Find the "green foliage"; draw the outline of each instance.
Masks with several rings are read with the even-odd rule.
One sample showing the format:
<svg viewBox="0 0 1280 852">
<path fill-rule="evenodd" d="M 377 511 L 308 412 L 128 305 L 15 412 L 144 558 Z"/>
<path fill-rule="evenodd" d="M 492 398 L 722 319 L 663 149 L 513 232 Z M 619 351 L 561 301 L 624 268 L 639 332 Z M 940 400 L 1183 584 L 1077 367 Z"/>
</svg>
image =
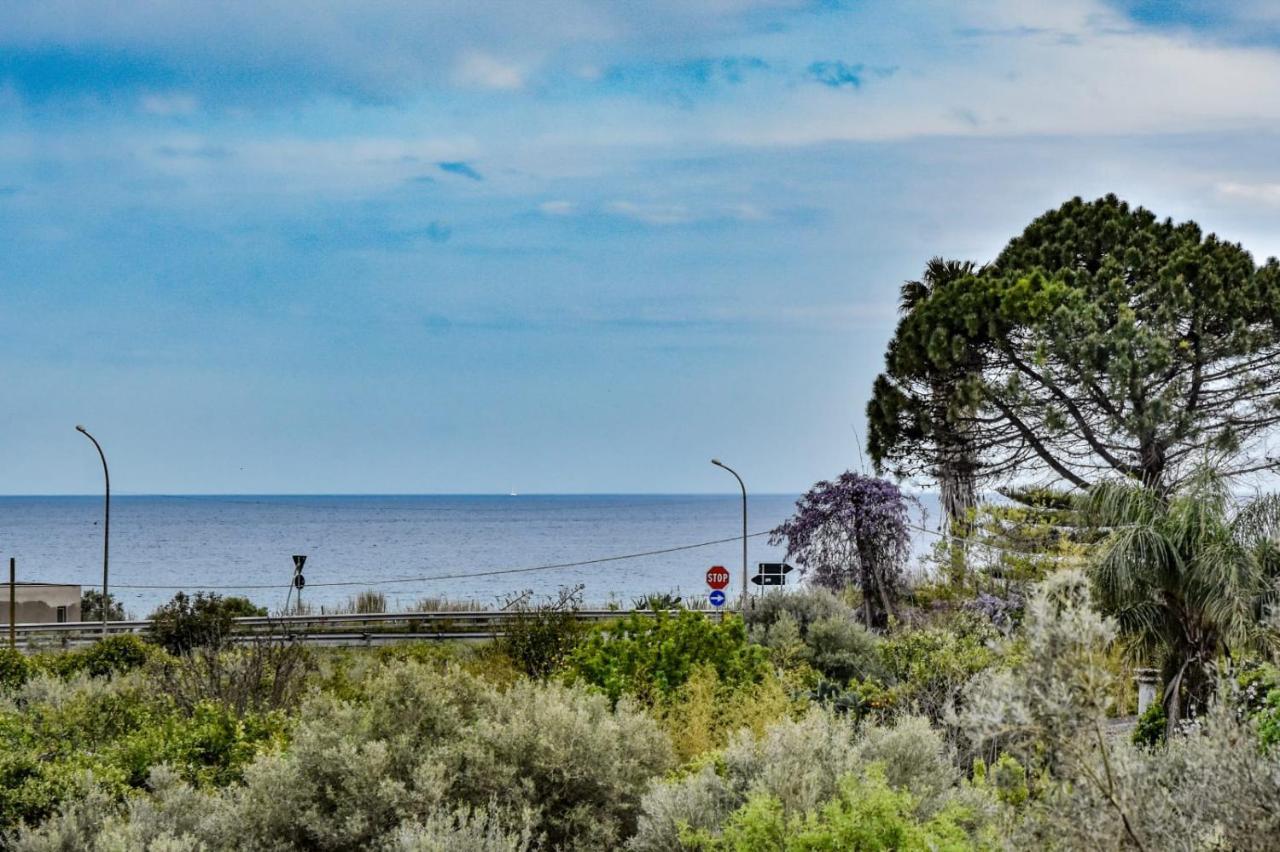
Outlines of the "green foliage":
<svg viewBox="0 0 1280 852">
<path fill-rule="evenodd" d="M 1253 715 L 1259 739 L 1264 749 L 1271 751 L 1280 743 L 1280 688 L 1276 688 L 1269 691 L 1266 695 L 1262 707 Z"/>
<path fill-rule="evenodd" d="M 803 710 L 804 697 L 785 676 L 770 672 L 759 682 L 723 683 L 712 665 L 700 665 L 682 686 L 663 701 L 655 710 L 679 758 L 684 761 L 693 760 L 714 749 L 723 748 L 734 734 L 745 729 L 758 737 L 772 725 Z"/>
<path fill-rule="evenodd" d="M 194 597 L 179 591 L 171 601 L 152 613 L 149 638 L 173 655 L 180 655 L 202 646 L 219 647 L 228 640 L 233 628 L 233 619 L 240 617 L 265 616 L 268 612 L 242 597 L 223 597 L 215 593 L 197 592 Z"/>
<path fill-rule="evenodd" d="M 1275 545 L 1280 528 L 1280 502 L 1273 494 L 1235 508 L 1228 482 L 1212 470 L 1203 467 L 1179 491 L 1169 493 L 1126 482 L 1108 482 L 1093 489 L 1083 502 L 1086 518 L 1111 531 L 1090 568 L 1094 592 L 1104 614 L 1114 617 L 1134 659 L 1159 661 L 1171 729 L 1191 710 L 1204 711 L 1216 688 L 1215 662 L 1226 649 L 1267 651 L 1273 637 L 1261 617 L 1280 597 L 1280 549 Z"/>
<path fill-rule="evenodd" d="M 1026 804 L 1030 796 L 1027 780 L 1026 770 L 1018 760 L 1010 755 L 1001 753 L 989 770 L 981 759 L 974 760 L 972 784 L 977 787 L 990 789 L 998 800 L 1014 808 L 1019 808 Z"/>
<path fill-rule="evenodd" d="M 1082 766 L 1082 751 L 1103 735 L 1103 728 L 1115 701 L 1115 673 L 1109 665 L 1108 648 L 1115 636 L 1115 625 L 1091 607 L 1088 582 L 1081 572 L 1061 571 L 1040 585 L 1028 603 L 1020 651 L 1008 666 L 986 671 L 967 686 L 957 722 L 959 729 L 979 753 L 992 756 L 1002 750 L 1016 756 L 1025 766 L 1063 776 Z"/>
<path fill-rule="evenodd" d="M 101 621 L 103 617 L 103 596 L 101 591 L 93 589 L 82 590 L 80 619 L 87 622 Z M 127 619 L 123 604 L 117 601 L 109 592 L 107 596 L 108 608 L 108 621 L 122 621 Z"/>
<path fill-rule="evenodd" d="M 903 288 L 903 316 L 886 353 L 886 373 L 877 380 L 868 410 L 872 459 L 900 471 L 944 477 L 949 467 L 980 476 L 1037 469 L 1084 488 L 1110 475 L 1130 476 L 1152 486 L 1178 482 L 1205 453 L 1222 454 L 1233 471 L 1250 467 L 1271 428 L 1280 387 L 1280 266 L 1272 259 L 1259 267 L 1241 247 L 1204 234 L 1194 222 L 1175 224 L 1109 196 L 1089 202 L 1076 198 L 1036 219 L 982 272 L 957 266 L 920 286 Z"/>
<path fill-rule="evenodd" d="M 682 611 L 676 614 L 632 615 L 618 621 L 597 626 L 569 658 L 568 676 L 570 681 L 583 683 L 599 688 L 614 702 L 624 695 L 635 696 L 646 702 L 656 703 L 668 697 L 685 684 L 699 666 L 710 666 L 721 683 L 731 686 L 760 682 L 768 672 L 766 651 L 748 643 L 743 622 L 732 615 L 721 620 L 694 611 Z"/>
<path fill-rule="evenodd" d="M 1131 736 L 1131 742 L 1137 745 L 1148 747 L 1154 747 L 1164 742 L 1166 737 L 1167 719 L 1163 703 L 1155 700 L 1144 713 L 1139 716 Z"/>
<path fill-rule="evenodd" d="M 7 647 L 0 647 L 0 688 L 11 689 L 24 685 L 30 677 L 33 671 L 33 665 L 27 656 L 20 651 Z"/>
<path fill-rule="evenodd" d="M 1029 809 L 1010 840 L 1012 848 L 1098 849 L 1109 848 L 1271 850 L 1280 834 L 1280 777 L 1275 756 L 1264 752 L 1247 724 L 1221 702 L 1199 718 L 1194 734 L 1170 736 L 1166 745 L 1154 749 L 1134 746 L 1120 739 L 1092 738 L 1093 748 L 1080 751 L 1074 771 Z"/>
<path fill-rule="evenodd" d="M 965 686 L 974 676 L 996 664 L 999 658 L 994 644 L 1000 637 L 990 624 L 974 615 L 959 612 L 945 624 L 902 630 L 885 638 L 878 646 L 887 685 L 879 694 L 869 691 L 866 697 L 872 707 L 882 712 L 907 709 L 925 714 L 935 721 L 940 719 L 956 702 Z"/>
<path fill-rule="evenodd" d="M 497 646 L 521 670 L 530 677 L 544 679 L 559 671 L 583 639 L 587 627 L 576 616 L 581 604 L 581 587 L 562 589 L 557 599 L 534 606 L 519 606 L 514 609 L 515 618 L 507 622 L 503 635 L 498 639 Z"/>
<path fill-rule="evenodd" d="M 20 841 L 32 850 L 77 826 L 106 850 L 105 837 L 129 837 L 127 848 L 165 837 L 183 839 L 183 845 L 160 848 L 345 850 L 350 849 L 520 849 L 540 837 L 540 849 L 615 849 L 633 832 L 643 789 L 672 766 L 669 746 L 654 721 L 623 700 L 615 709 L 605 697 L 553 683 L 521 682 L 504 691 L 452 668 L 440 672 L 407 660 L 399 665 L 375 667 L 350 699 L 315 694 L 302 706 L 290 748 L 258 755 L 243 771 L 244 782 L 213 790 L 202 785 L 230 780 L 199 769 L 184 779 L 160 776 L 154 794 L 131 797 L 125 810 L 101 806 L 88 813 L 72 802 L 46 828 L 26 833 Z M 213 707 L 192 716 L 186 737 L 164 736 L 164 747 L 134 742 L 140 757 L 123 765 L 131 773 L 160 756 L 190 765 L 239 768 L 235 731 L 225 714 Z"/>
<path fill-rule="evenodd" d="M 769 727 L 760 738 L 740 733 L 721 754 L 685 775 L 656 784 L 646 795 L 637 833 L 628 847 L 636 852 L 651 852 L 680 848 L 682 841 L 709 844 L 706 848 L 747 848 L 740 844 L 754 842 L 789 843 L 811 823 L 826 832 L 821 812 L 833 802 L 844 802 L 844 790 L 852 778 L 859 782 L 871 776 L 902 799 L 904 823 L 914 826 L 929 823 L 936 815 L 966 813 L 964 834 L 976 837 L 989 821 L 994 802 L 986 792 L 962 787 L 941 734 L 921 718 L 907 718 L 890 727 L 870 726 L 861 731 L 852 720 L 814 709 L 799 719 L 784 719 Z M 771 817 L 763 823 L 746 816 L 760 807 L 760 800 L 767 800 Z M 751 834 L 761 824 L 769 826 L 766 832 Z M 838 830 L 832 843 L 846 836 Z M 768 844 L 761 848 L 792 848 Z M 873 792 L 862 788 L 859 795 Z"/>
<path fill-rule="evenodd" d="M 859 623 L 856 611 L 825 589 L 807 586 L 793 592 L 774 592 L 757 599 L 747 611 L 746 620 L 752 641 L 769 649 L 776 663 L 785 666 L 807 664 L 826 678 L 843 684 L 854 678 L 878 677 L 883 675 L 878 654 L 876 637 Z"/>
<path fill-rule="evenodd" d="M 65 678 L 83 672 L 93 677 L 104 677 L 124 673 L 143 666 L 157 653 L 138 636 L 133 634 L 122 634 L 103 638 L 84 649 L 37 657 L 38 665 Z"/>
<path fill-rule="evenodd" d="M 731 816 L 718 836 L 702 831 L 686 833 L 682 840 L 689 848 L 709 852 L 870 852 L 931 852 L 968 850 L 978 848 L 961 825 L 969 813 L 956 806 L 922 821 L 915 814 L 916 803 L 909 792 L 894 790 L 886 781 L 881 765 L 872 765 L 860 775 L 850 775 L 841 780 L 838 795 L 817 810 L 788 817 L 779 801 L 765 794 L 757 794 Z"/>
<path fill-rule="evenodd" d="M 145 784 L 152 768 L 165 763 L 193 784 L 225 784 L 238 779 L 245 765 L 260 749 L 277 747 L 283 740 L 284 717 L 276 715 L 236 716 L 221 706 L 206 704 L 182 713 L 137 672 L 109 679 L 89 677 L 86 671 L 66 681 L 46 675 L 35 677 L 14 695 L 14 709 L 0 712 L 0 830 L 12 829 L 19 821 L 36 822 L 54 812 L 64 797 L 85 795 L 92 788 L 113 799 Z"/>
</svg>

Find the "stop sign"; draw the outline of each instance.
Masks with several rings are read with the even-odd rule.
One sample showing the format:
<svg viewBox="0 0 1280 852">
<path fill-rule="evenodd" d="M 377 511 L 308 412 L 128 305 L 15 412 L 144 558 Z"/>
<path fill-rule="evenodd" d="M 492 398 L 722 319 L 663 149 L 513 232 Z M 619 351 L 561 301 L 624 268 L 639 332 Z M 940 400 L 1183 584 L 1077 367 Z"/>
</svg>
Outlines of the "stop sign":
<svg viewBox="0 0 1280 852">
<path fill-rule="evenodd" d="M 724 589 L 730 583 L 730 573 L 722 566 L 713 566 L 706 572 L 706 581 L 709 587 L 717 590 Z"/>
</svg>

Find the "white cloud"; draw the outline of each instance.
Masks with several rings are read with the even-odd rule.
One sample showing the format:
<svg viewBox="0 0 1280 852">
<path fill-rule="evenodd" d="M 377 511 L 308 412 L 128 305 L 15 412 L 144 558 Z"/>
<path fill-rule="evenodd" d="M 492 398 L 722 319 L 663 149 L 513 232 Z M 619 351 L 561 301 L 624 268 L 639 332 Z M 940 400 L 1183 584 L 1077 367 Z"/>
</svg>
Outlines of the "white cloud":
<svg viewBox="0 0 1280 852">
<path fill-rule="evenodd" d="M 522 88 L 524 84 L 524 73 L 517 65 L 503 62 L 487 54 L 473 51 L 462 57 L 457 64 L 453 76 L 454 82 L 464 86 L 503 90 L 513 90 Z"/>
<path fill-rule="evenodd" d="M 1280 183 L 1249 183 L 1225 182 L 1219 184 L 1216 188 L 1219 195 L 1227 199 L 1238 200 L 1272 206 L 1280 206 Z"/>
<path fill-rule="evenodd" d="M 544 202 L 538 205 L 539 211 L 546 215 L 553 216 L 569 216 L 577 212 L 577 205 L 571 201 L 561 200 L 554 200 Z"/>
<path fill-rule="evenodd" d="M 609 202 L 604 205 L 604 210 L 608 213 L 652 225 L 672 225 L 685 224 L 694 221 L 694 217 L 687 207 L 681 204 L 663 204 L 641 203 L 621 200 Z"/>
<path fill-rule="evenodd" d="M 140 98 L 139 106 L 142 111 L 149 114 L 161 116 L 185 116 L 194 114 L 199 106 L 199 100 L 191 94 L 183 93 L 154 93 L 144 95 Z"/>
</svg>

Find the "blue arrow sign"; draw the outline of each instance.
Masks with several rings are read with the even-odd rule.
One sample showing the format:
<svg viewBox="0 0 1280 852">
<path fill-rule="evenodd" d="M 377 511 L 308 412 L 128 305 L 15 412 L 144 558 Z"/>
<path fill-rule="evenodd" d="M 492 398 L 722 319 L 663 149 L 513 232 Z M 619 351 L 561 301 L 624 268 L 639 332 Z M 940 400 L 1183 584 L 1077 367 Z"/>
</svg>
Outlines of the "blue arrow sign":
<svg viewBox="0 0 1280 852">
<path fill-rule="evenodd" d="M 721 590 L 712 590 L 709 595 L 709 601 L 711 605 L 718 608 L 724 605 L 726 598 L 725 593 Z"/>
</svg>

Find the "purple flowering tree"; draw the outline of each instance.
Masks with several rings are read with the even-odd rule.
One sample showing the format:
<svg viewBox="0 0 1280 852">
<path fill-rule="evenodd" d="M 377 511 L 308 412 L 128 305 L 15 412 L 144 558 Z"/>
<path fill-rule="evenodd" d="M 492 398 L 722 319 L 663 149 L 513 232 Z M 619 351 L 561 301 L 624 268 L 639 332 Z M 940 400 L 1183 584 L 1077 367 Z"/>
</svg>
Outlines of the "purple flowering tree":
<svg viewBox="0 0 1280 852">
<path fill-rule="evenodd" d="M 856 583 L 862 591 L 864 614 L 868 627 L 884 627 L 893 613 L 893 602 L 901 587 L 903 570 L 910 554 L 909 503 L 913 502 L 892 482 L 847 471 L 833 481 L 819 481 L 797 501 L 795 515 L 769 533 L 771 545 L 786 544 L 788 559 L 793 559 L 812 582 L 837 592 Z"/>
</svg>

